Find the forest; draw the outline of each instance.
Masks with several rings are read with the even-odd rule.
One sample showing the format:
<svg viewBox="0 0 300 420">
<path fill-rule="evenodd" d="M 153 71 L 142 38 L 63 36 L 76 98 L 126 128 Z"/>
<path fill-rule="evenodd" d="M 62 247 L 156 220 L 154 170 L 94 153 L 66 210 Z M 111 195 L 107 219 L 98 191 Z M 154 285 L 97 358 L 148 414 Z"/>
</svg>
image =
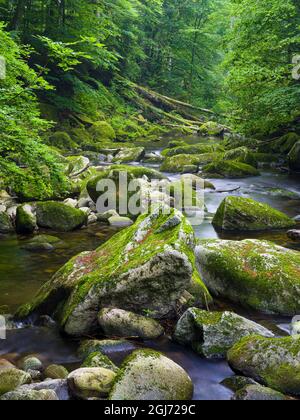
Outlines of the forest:
<svg viewBox="0 0 300 420">
<path fill-rule="evenodd" d="M 0 0 L 0 400 L 292 400 L 300 398 L 300 2 L 295 0 Z M 100 195 L 113 182 L 113 190 Z M 135 211 L 127 204 L 135 199 Z"/>
</svg>

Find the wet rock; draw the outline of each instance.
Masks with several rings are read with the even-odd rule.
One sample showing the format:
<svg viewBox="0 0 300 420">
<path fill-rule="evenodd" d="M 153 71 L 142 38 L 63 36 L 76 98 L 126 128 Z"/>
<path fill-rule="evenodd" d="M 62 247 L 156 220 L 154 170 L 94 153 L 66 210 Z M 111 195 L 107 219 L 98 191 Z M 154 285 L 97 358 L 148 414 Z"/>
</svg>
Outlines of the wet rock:
<svg viewBox="0 0 300 420">
<path fill-rule="evenodd" d="M 82 156 L 71 156 L 67 158 L 69 162 L 66 172 L 71 178 L 74 178 L 82 173 L 88 169 L 90 165 L 90 161 L 89 158 Z"/>
<path fill-rule="evenodd" d="M 236 372 L 252 378 L 256 381 L 262 384 L 285 394 L 300 396 L 300 340 L 298 336 L 292 337 L 278 338 L 270 339 L 259 336 L 252 336 L 244 338 L 230 349 L 227 356 L 231 368 Z"/>
<path fill-rule="evenodd" d="M 137 337 L 145 339 L 155 339 L 163 335 L 164 331 L 163 327 L 155 320 L 123 310 L 114 308 L 116 309 L 105 309 L 101 310 L 98 316 L 98 322 L 105 335 L 109 337 Z"/>
<path fill-rule="evenodd" d="M 43 369 L 43 365 L 41 361 L 38 358 L 29 356 L 22 360 L 21 363 L 22 369 L 27 372 L 28 371 L 30 370 L 35 371 L 40 371 Z"/>
<path fill-rule="evenodd" d="M 176 155 L 171 157 L 167 157 L 161 166 L 160 171 L 172 173 L 181 173 L 188 172 L 188 167 L 192 168 L 192 173 L 197 172 L 200 165 L 205 165 L 212 162 L 219 157 L 219 158 L 223 157 L 223 154 L 214 152 L 212 153 L 206 153 L 198 155 L 190 154 L 184 154 Z"/>
<path fill-rule="evenodd" d="M 178 309 L 177 303 L 184 292 L 192 287 L 197 277 L 197 300 L 205 302 L 211 298 L 195 269 L 193 249 L 195 240 L 192 227 L 182 214 L 176 210 L 158 207 L 151 215 L 142 215 L 134 225 L 122 231 L 117 234 L 95 251 L 91 252 L 85 252 L 73 258 L 54 276 L 52 280 L 44 285 L 32 304 L 23 306 L 18 312 L 17 317 L 22 318 L 30 314 L 44 312 L 45 308 L 50 316 L 59 309 L 60 315 L 60 324 L 66 333 L 79 336 L 83 334 L 87 334 L 97 328 L 97 316 L 100 310 L 106 307 L 111 306 L 141 314 L 147 311 L 151 313 L 151 317 L 159 319 L 176 313 Z M 181 220 L 176 226 L 160 231 L 161 227 L 165 225 L 177 215 Z"/>
<path fill-rule="evenodd" d="M 195 308 L 191 308 L 186 311 L 177 324 L 174 336 L 175 340 L 182 344 L 191 346 L 197 353 L 207 358 L 225 358 L 228 350 L 237 342 L 242 338 L 249 335 L 258 334 L 267 337 L 274 337 L 273 333 L 260 325 L 236 314 L 232 312 L 209 312 Z"/>
<path fill-rule="evenodd" d="M 69 198 L 65 200 L 64 199 L 64 204 L 70 207 L 75 208 L 78 206 L 78 201 L 74 199 L 70 198 Z"/>
<path fill-rule="evenodd" d="M 46 390 L 34 391 L 35 390 L 27 391 L 21 391 L 15 390 L 17 391 L 10 392 L 4 395 L 0 398 L 3 401 L 55 401 L 59 400 L 58 397 L 54 391 L 50 390 Z"/>
<path fill-rule="evenodd" d="M 102 353 L 105 355 L 112 353 L 121 353 L 132 352 L 136 347 L 134 344 L 124 339 L 120 340 L 86 340 L 82 342 L 78 350 L 78 356 L 84 358 L 88 358 L 91 354 L 98 353 Z"/>
<path fill-rule="evenodd" d="M 137 162 L 141 160 L 144 157 L 145 153 L 145 149 L 142 147 L 134 147 L 132 148 L 125 148 L 123 149 L 118 153 L 116 155 L 113 159 L 113 162 L 123 163 L 130 162 Z"/>
<path fill-rule="evenodd" d="M 49 365 L 45 370 L 44 373 L 44 377 L 47 378 L 55 380 L 56 379 L 65 379 L 68 377 L 69 373 L 67 369 L 63 366 L 54 364 L 53 365 Z"/>
<path fill-rule="evenodd" d="M 116 376 L 116 374 L 110 370 L 103 368 L 81 368 L 74 371 L 69 375 L 67 380 L 69 387 L 71 391 L 74 396 L 81 399 L 98 398 L 102 398 L 106 397 L 109 393 L 112 387 L 113 382 Z"/>
<path fill-rule="evenodd" d="M 110 370 L 111 370 L 116 373 L 119 371 L 118 367 L 105 355 L 99 351 L 89 354 L 84 361 L 81 367 L 83 368 L 89 367 L 87 368 L 94 367 L 104 368 Z"/>
<path fill-rule="evenodd" d="M 108 220 L 112 217 L 119 217 L 118 213 L 114 210 L 109 210 L 109 211 L 102 213 L 97 213 L 97 217 L 98 221 L 103 222 L 108 222 Z"/>
<path fill-rule="evenodd" d="M 249 385 L 236 392 L 232 400 L 241 401 L 284 401 L 288 398 L 283 394 L 270 388 L 265 387 L 260 385 Z"/>
<path fill-rule="evenodd" d="M 12 222 L 10 218 L 6 212 L 2 211 L 1 213 L 0 211 L 0 233 L 5 234 L 13 233 L 14 232 L 14 228 Z"/>
<path fill-rule="evenodd" d="M 65 232 L 72 231 L 81 227 L 86 223 L 87 217 L 85 213 L 78 209 L 75 209 L 62 203 L 51 201 L 47 202 L 41 202 L 36 204 L 37 223 L 39 227 L 48 228 L 57 231 Z"/>
<path fill-rule="evenodd" d="M 96 214 L 92 213 L 88 215 L 88 222 L 87 220 L 88 225 L 94 224 L 98 222 L 98 218 L 97 218 Z"/>
<path fill-rule="evenodd" d="M 196 249 L 196 261 L 204 282 L 212 293 L 216 296 L 228 299 L 239 304 L 262 312 L 292 316 L 300 314 L 300 278 L 299 274 L 300 256 L 299 252 L 280 247 L 270 242 L 255 240 L 233 241 L 212 240 L 208 241 L 203 240 Z"/>
<path fill-rule="evenodd" d="M 34 232 L 37 228 L 37 221 L 34 209 L 32 205 L 28 204 L 24 204 L 17 207 L 16 216 L 16 229 L 18 233 L 23 234 L 29 234 Z"/>
<path fill-rule="evenodd" d="M 296 230 L 291 230 L 287 232 L 287 236 L 291 239 L 295 241 L 300 241 L 300 230 L 298 230 L 294 229 Z"/>
<path fill-rule="evenodd" d="M 246 147 L 243 146 L 238 148 L 230 150 L 225 153 L 224 158 L 226 160 L 235 161 L 253 166 L 253 167 L 257 167 L 257 161 L 252 151 L 250 150 Z"/>
<path fill-rule="evenodd" d="M 234 161 L 226 161 L 222 159 L 219 159 L 210 164 L 203 167 L 203 175 L 212 178 L 225 178 L 234 179 L 250 177 L 259 176 L 260 172 L 255 168 L 247 164 Z"/>
<path fill-rule="evenodd" d="M 193 384 L 189 376 L 181 367 L 171 360 L 160 353 L 149 350 L 140 350 L 135 352 L 125 360 L 122 366 L 109 397 L 110 400 L 162 400 L 166 401 L 175 400 L 190 400 L 193 395 Z"/>
<path fill-rule="evenodd" d="M 222 385 L 231 390 L 234 392 L 236 392 L 250 385 L 259 385 L 257 382 L 250 378 L 245 377 L 241 376 L 232 376 L 234 377 L 227 378 L 222 381 L 221 384 Z"/>
<path fill-rule="evenodd" d="M 297 316 L 293 318 L 291 325 L 291 335 L 294 336 L 300 336 L 300 316 Z"/>
<path fill-rule="evenodd" d="M 66 378 L 65 380 L 61 379 L 57 379 L 59 380 L 46 380 L 42 382 L 22 386 L 17 390 L 21 392 L 35 391 L 46 390 L 50 390 L 54 391 L 57 396 L 58 396 L 59 400 L 69 400 L 71 397 Z"/>
<path fill-rule="evenodd" d="M 24 384 L 32 382 L 31 381 L 31 375 L 23 371 L 13 368 L 6 368 L 8 369 L 4 369 L 0 370 L 0 396 L 4 394 L 14 390 L 20 386 Z"/>
<path fill-rule="evenodd" d="M 236 196 L 228 196 L 222 202 L 217 211 L 212 222 L 215 227 L 219 229 L 231 231 L 239 230 L 244 231 L 253 231 L 277 229 L 282 229 L 294 226 L 295 225 L 295 221 L 284 214 L 266 204 L 247 198 Z"/>
<path fill-rule="evenodd" d="M 168 157 L 166 158 L 182 155 L 198 155 L 211 154 L 218 151 L 223 151 L 222 147 L 220 145 L 216 144 L 199 144 L 191 145 L 183 144 L 169 149 L 169 148 L 165 149 L 162 153 L 163 157 Z"/>
<path fill-rule="evenodd" d="M 24 244 L 22 244 L 22 248 L 32 252 L 41 251 L 50 251 L 62 244 L 62 241 L 58 238 L 53 236 L 47 235 L 39 235 Z"/>
</svg>

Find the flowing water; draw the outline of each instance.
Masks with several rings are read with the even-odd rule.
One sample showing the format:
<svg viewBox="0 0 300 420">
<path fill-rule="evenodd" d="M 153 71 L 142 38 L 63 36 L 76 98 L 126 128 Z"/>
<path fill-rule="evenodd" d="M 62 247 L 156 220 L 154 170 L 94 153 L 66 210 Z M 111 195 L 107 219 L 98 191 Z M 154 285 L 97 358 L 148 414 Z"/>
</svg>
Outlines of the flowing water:
<svg viewBox="0 0 300 420">
<path fill-rule="evenodd" d="M 57 250 L 49 252 L 30 252 L 22 247 L 29 238 L 17 236 L 4 236 L 0 238 L 0 313 L 13 313 L 19 305 L 29 301 L 43 284 L 69 259 L 80 252 L 97 248 L 117 231 L 105 225 L 98 224 L 75 232 L 61 234 L 53 233 L 63 241 Z M 297 248 L 295 244 L 289 241 L 285 232 L 279 231 L 248 233 L 218 233 L 211 224 L 213 215 L 226 195 L 241 195 L 265 202 L 293 217 L 300 214 L 300 200 L 293 197 L 288 198 L 278 194 L 270 193 L 270 189 L 286 189 L 300 195 L 300 179 L 278 171 L 264 170 L 261 177 L 232 180 L 212 180 L 217 191 L 206 190 L 205 199 L 208 211 L 203 224 L 194 228 L 198 238 L 211 238 L 234 239 L 255 238 L 271 240 L 283 246 Z M 125 356 L 136 347 L 147 346 L 162 351 L 186 369 L 195 384 L 195 399 L 206 400 L 231 399 L 232 392 L 223 387 L 220 382 L 233 374 L 225 361 L 210 361 L 202 359 L 193 352 L 178 345 L 166 337 L 155 342 L 142 343 L 138 342 L 132 343 L 132 349 L 124 348 L 115 354 L 108 354 L 119 365 Z M 0 356 L 16 362 L 24 355 L 37 354 L 45 364 L 56 363 L 72 367 L 80 365 L 76 352 L 78 342 L 63 337 L 54 329 L 43 327 L 21 327 L 8 331 L 6 340 L 0 340 Z M 218 307 L 223 310 L 231 309 L 270 328 L 278 335 L 287 333 L 290 319 L 264 316 L 241 309 L 225 302 L 218 302 Z M 157 143 L 148 148 L 158 151 L 165 147 L 167 140 L 162 143 Z M 172 179 L 180 176 L 167 174 Z M 235 190 L 231 192 L 217 192 Z"/>
</svg>

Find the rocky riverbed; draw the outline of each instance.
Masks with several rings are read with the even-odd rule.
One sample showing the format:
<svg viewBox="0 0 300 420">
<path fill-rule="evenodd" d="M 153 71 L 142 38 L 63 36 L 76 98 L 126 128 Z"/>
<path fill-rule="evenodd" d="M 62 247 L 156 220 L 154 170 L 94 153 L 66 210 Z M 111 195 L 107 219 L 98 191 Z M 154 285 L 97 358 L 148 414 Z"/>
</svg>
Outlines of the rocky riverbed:
<svg viewBox="0 0 300 420">
<path fill-rule="evenodd" d="M 61 203 L 19 203 L 12 197 L 2 194 L 2 236 L 0 242 L 0 308 L 2 313 L 17 313 L 14 319 L 9 318 L 7 340 L 0 340 L 0 393 L 2 399 L 166 399 L 277 399 L 298 398 L 300 394 L 300 341 L 291 322 L 294 316 L 300 314 L 300 258 L 298 236 L 289 232 L 299 230 L 300 198 L 299 177 L 281 171 L 285 165 L 280 156 L 276 160 L 243 147 L 228 149 L 220 139 L 195 138 L 137 148 L 133 150 L 111 150 L 101 158 L 93 155 L 95 166 L 86 158 L 72 158 L 68 171 L 79 189 L 77 194 Z M 95 206 L 97 196 L 96 181 L 105 177 L 114 179 L 119 170 L 126 168 L 131 178 L 147 183 L 154 179 L 174 185 L 186 177 L 205 177 L 205 216 L 202 225 L 192 227 L 186 217 L 174 209 L 166 216 L 159 209 L 136 220 L 120 216 L 115 212 L 99 214 Z M 167 197 L 155 195 L 155 200 L 164 207 Z M 266 362 L 264 354 L 266 347 L 269 355 Z"/>
</svg>

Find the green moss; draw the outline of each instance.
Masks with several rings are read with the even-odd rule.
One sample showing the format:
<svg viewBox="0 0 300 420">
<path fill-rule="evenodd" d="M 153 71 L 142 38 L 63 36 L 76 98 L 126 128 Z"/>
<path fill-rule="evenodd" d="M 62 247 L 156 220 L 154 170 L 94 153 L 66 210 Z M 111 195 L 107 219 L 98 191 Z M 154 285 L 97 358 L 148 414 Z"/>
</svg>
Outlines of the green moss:
<svg viewBox="0 0 300 420">
<path fill-rule="evenodd" d="M 79 147 L 77 145 L 66 132 L 57 131 L 51 135 L 50 135 L 48 140 L 48 144 L 57 148 L 64 151 L 65 150 L 75 150 Z"/>
<path fill-rule="evenodd" d="M 3 234 L 12 233 L 14 230 L 14 228 L 12 223 L 8 215 L 4 212 L 0 212 L 0 233 L 5 233 Z"/>
<path fill-rule="evenodd" d="M 197 145 L 182 145 L 168 149 L 163 150 L 162 155 L 168 157 L 170 157 L 182 154 L 187 155 L 194 155 L 194 154 L 198 155 L 208 153 L 212 153 L 220 150 L 220 146 L 217 144 L 211 145 L 203 144 L 199 144 Z"/>
<path fill-rule="evenodd" d="M 104 121 L 98 121 L 91 126 L 88 131 L 94 141 L 98 141 L 99 142 L 103 140 L 114 140 L 116 139 L 116 135 L 115 131 L 111 125 L 108 122 Z"/>
<path fill-rule="evenodd" d="M 111 370 L 116 373 L 117 373 L 119 369 L 117 367 L 107 356 L 98 351 L 99 352 L 94 352 L 88 355 L 86 359 L 84 361 L 81 367 L 83 368 L 86 367 L 101 367 L 106 369 Z"/>
<path fill-rule="evenodd" d="M 73 208 L 62 203 L 51 201 L 47 202 L 40 202 L 36 204 L 36 210 L 37 222 L 38 226 L 64 232 L 74 230 L 81 227 L 86 223 L 87 217 L 85 213 L 78 209 Z"/>
<path fill-rule="evenodd" d="M 31 206 L 22 205 L 18 206 L 16 216 L 16 229 L 18 233 L 24 234 L 33 233 L 37 227 L 37 223 L 36 218 L 32 213 L 30 207 Z"/>
<path fill-rule="evenodd" d="M 205 123 L 200 127 L 200 133 L 202 133 L 204 135 L 213 136 L 217 136 L 221 135 L 224 131 L 224 127 L 213 121 L 209 121 Z"/>
<path fill-rule="evenodd" d="M 224 160 L 235 161 L 253 166 L 253 167 L 257 167 L 258 162 L 257 161 L 252 151 L 251 151 L 246 147 L 238 147 L 240 148 L 233 149 L 229 151 L 224 154 Z"/>
<path fill-rule="evenodd" d="M 292 227 L 296 225 L 296 222 L 281 212 L 272 208 L 266 204 L 258 202 L 252 199 L 236 196 L 228 196 L 223 201 L 218 209 L 212 222 L 215 227 L 224 230 L 238 230 L 251 231 L 277 229 L 284 229 Z"/>
<path fill-rule="evenodd" d="M 234 161 L 225 161 L 220 159 L 210 164 L 203 167 L 203 172 L 206 176 L 216 178 L 239 178 L 256 176 L 260 175 L 259 171 L 255 168 L 247 164 Z"/>
<path fill-rule="evenodd" d="M 161 164 L 160 170 L 164 172 L 176 173 L 180 173 L 184 172 L 185 167 L 193 165 L 198 166 L 203 165 L 213 161 L 217 159 L 222 159 L 223 155 L 222 153 L 214 152 L 212 153 L 206 153 L 198 155 L 181 154 L 166 158 L 162 165 Z"/>
</svg>

